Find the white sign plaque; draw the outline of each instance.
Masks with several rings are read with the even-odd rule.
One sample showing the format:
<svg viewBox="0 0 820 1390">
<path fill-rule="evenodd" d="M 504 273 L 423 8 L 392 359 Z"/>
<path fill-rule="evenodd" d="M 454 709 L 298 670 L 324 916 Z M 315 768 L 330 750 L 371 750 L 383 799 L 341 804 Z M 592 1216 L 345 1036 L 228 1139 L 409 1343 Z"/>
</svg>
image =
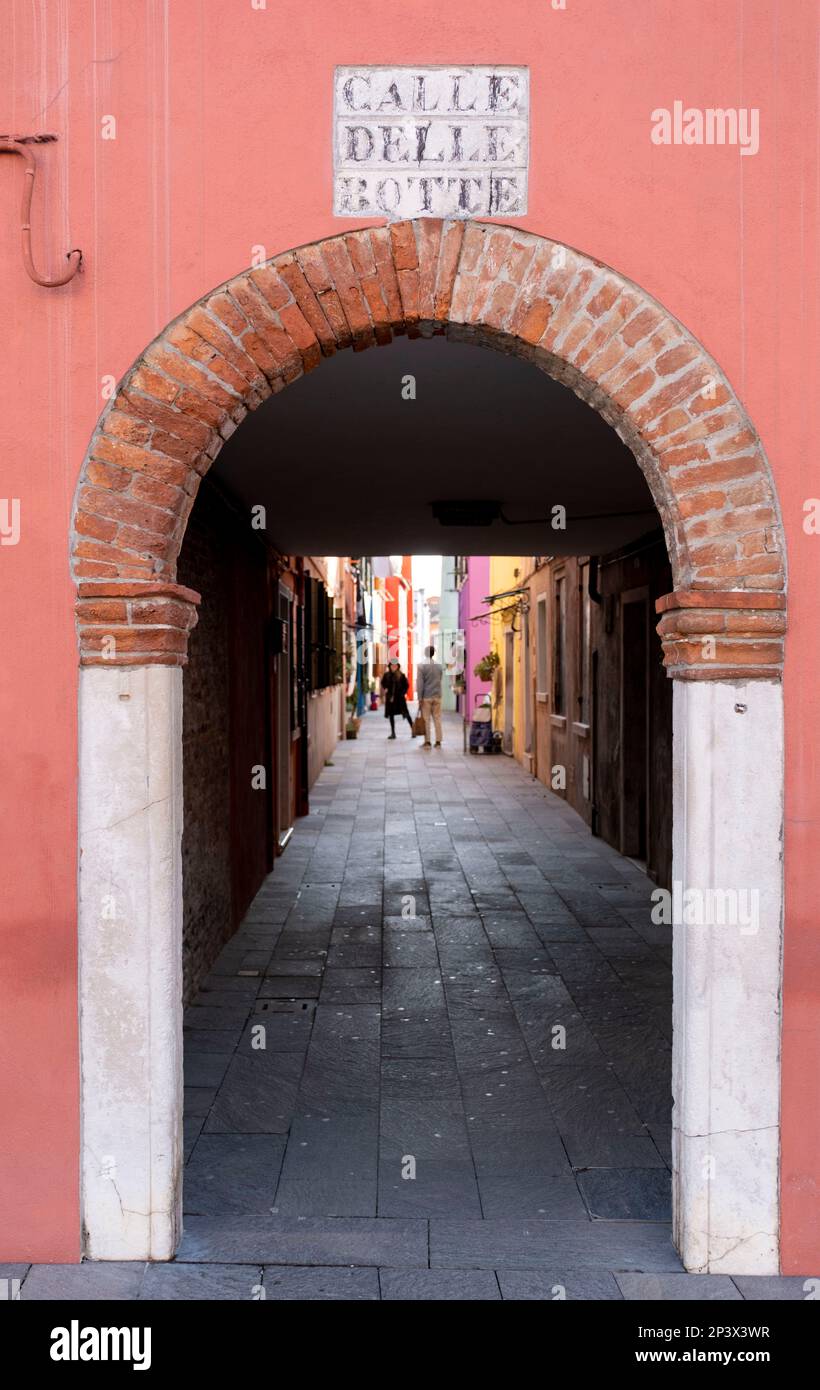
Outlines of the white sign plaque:
<svg viewBox="0 0 820 1390">
<path fill-rule="evenodd" d="M 519 216 L 527 212 L 529 108 L 529 70 L 523 67 L 456 66 L 336 67 L 334 82 L 334 215 L 345 217 L 417 218 L 425 216 L 455 218 Z"/>
</svg>

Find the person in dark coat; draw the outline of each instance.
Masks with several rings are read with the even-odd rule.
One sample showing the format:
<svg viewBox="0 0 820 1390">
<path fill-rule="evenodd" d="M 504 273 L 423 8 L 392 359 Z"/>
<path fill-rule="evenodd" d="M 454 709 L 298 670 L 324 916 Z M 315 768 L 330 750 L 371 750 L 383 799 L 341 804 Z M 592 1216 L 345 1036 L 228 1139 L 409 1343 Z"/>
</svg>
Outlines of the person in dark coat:
<svg viewBox="0 0 820 1390">
<path fill-rule="evenodd" d="M 389 719 L 391 728 L 390 739 L 396 739 L 395 722 L 396 717 L 404 718 L 410 726 L 411 736 L 413 738 L 413 721 L 408 710 L 406 697 L 409 687 L 407 677 L 401 670 L 399 660 L 392 659 L 380 682 L 384 697 L 384 707 L 385 717 Z"/>
</svg>

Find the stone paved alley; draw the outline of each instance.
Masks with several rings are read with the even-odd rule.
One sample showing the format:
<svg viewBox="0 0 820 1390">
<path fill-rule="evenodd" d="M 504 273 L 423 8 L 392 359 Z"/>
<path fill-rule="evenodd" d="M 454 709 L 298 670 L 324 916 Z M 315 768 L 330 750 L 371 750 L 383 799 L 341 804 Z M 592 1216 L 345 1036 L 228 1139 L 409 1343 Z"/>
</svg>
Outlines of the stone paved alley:
<svg viewBox="0 0 820 1390">
<path fill-rule="evenodd" d="M 685 1275 L 670 1240 L 670 930 L 649 923 L 649 882 L 637 867 L 590 834 L 575 813 L 507 757 L 464 756 L 460 720 L 447 719 L 444 748 L 425 751 L 404 732 L 388 743 L 384 719 L 367 716 L 358 740 L 341 743 L 312 793 L 310 816 L 297 822 L 292 841 L 185 1016 L 186 1152 L 183 1240 L 175 1264 L 6 1267 L 23 1280 L 21 1297 L 218 1298 L 312 1299 L 555 1299 L 564 1288 L 568 1299 L 802 1297 L 802 1280 Z"/>
</svg>

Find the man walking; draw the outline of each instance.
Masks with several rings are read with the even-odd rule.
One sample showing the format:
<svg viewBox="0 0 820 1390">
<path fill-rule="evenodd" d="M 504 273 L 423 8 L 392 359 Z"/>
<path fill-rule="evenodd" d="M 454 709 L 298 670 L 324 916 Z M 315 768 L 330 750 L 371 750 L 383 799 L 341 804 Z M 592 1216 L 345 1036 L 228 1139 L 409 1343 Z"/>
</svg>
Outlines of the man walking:
<svg viewBox="0 0 820 1390">
<path fill-rule="evenodd" d="M 417 690 L 422 717 L 425 725 L 425 738 L 423 747 L 429 749 L 431 745 L 431 723 L 435 724 L 436 747 L 441 747 L 442 737 L 441 710 L 442 706 L 442 666 L 434 660 L 435 647 L 427 647 L 425 654 L 428 659 L 417 667 Z"/>
</svg>

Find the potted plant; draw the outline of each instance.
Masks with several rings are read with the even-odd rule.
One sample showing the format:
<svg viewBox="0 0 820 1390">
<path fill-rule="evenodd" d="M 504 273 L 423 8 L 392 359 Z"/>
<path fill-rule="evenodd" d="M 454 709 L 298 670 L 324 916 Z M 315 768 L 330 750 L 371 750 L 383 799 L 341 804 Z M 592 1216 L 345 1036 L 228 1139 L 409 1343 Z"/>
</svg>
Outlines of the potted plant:
<svg viewBox="0 0 820 1390">
<path fill-rule="evenodd" d="M 482 658 L 474 667 L 474 674 L 482 681 L 488 682 L 491 681 L 495 672 L 500 666 L 500 657 L 496 651 L 491 651 Z"/>
<path fill-rule="evenodd" d="M 347 697 L 346 701 L 347 711 L 347 717 L 345 733 L 347 739 L 353 739 L 357 738 L 361 722 L 361 718 L 355 714 L 358 702 L 358 687 L 356 687 L 351 695 Z"/>
</svg>

